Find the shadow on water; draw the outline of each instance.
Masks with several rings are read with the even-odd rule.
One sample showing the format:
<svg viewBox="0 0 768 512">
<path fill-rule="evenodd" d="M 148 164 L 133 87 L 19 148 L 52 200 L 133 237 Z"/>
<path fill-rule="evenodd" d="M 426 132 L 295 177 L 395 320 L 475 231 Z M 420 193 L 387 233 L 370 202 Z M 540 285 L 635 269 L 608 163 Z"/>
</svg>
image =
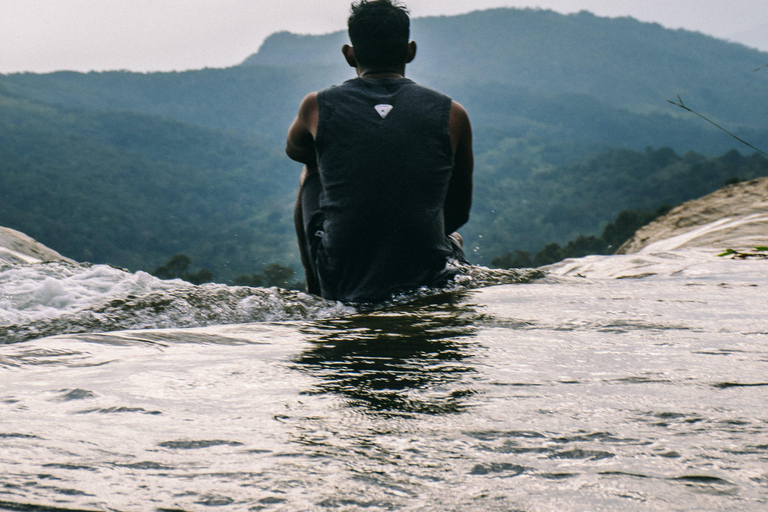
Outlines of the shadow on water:
<svg viewBox="0 0 768 512">
<path fill-rule="evenodd" d="M 318 382 L 308 394 L 332 393 L 344 397 L 350 406 L 359 407 L 371 413 L 388 415 L 431 414 L 446 414 L 462 412 L 469 406 L 467 399 L 475 393 L 466 376 L 475 372 L 471 362 L 478 349 L 475 338 L 477 314 L 476 307 L 465 302 L 467 292 L 453 292 L 418 299 L 411 302 L 348 317 L 315 321 L 301 330 L 312 345 L 295 359 L 295 368 L 316 378 Z"/>
</svg>

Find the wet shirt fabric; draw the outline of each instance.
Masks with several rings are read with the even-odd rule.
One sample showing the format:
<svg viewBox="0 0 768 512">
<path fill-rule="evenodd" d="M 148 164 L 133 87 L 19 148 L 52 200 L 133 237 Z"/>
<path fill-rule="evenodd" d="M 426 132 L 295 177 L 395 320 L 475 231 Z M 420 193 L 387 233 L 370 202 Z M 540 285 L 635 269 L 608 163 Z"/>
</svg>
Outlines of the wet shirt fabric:
<svg viewBox="0 0 768 512">
<path fill-rule="evenodd" d="M 321 91 L 318 96 L 319 120 L 316 142 L 317 159 L 322 190 L 319 203 L 323 218 L 322 228 L 308 234 L 316 248 L 312 253 L 323 297 L 352 302 L 375 302 L 387 299 L 394 293 L 423 286 L 439 286 L 452 275 L 448 261 L 456 252 L 445 232 L 443 206 L 453 166 L 453 158 L 449 131 L 450 97 L 404 78 L 372 80 L 358 78 Z"/>
</svg>

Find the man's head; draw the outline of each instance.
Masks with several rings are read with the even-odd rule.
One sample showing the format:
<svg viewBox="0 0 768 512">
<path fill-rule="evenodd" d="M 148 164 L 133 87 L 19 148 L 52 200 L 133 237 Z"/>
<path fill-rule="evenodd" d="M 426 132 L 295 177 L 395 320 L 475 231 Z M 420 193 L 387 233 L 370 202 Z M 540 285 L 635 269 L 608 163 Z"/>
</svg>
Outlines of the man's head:
<svg viewBox="0 0 768 512">
<path fill-rule="evenodd" d="M 406 9 L 391 0 L 361 0 L 351 6 L 351 14 L 348 20 L 348 33 L 354 49 L 354 56 L 359 66 L 366 68 L 375 68 L 379 69 L 396 68 L 403 65 L 414 57 L 409 52 L 410 20 Z"/>
</svg>

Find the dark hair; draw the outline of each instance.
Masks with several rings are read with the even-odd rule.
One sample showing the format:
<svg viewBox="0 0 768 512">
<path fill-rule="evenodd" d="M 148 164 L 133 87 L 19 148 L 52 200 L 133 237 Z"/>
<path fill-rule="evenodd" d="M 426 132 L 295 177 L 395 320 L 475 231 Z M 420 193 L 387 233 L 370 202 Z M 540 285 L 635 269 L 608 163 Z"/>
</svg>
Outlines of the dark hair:
<svg viewBox="0 0 768 512">
<path fill-rule="evenodd" d="M 395 66 L 406 63 L 410 33 L 410 21 L 408 11 L 402 6 L 391 0 L 361 0 L 351 5 L 351 14 L 348 20 L 348 32 L 358 63 L 368 67 L 386 67 Z"/>
</svg>

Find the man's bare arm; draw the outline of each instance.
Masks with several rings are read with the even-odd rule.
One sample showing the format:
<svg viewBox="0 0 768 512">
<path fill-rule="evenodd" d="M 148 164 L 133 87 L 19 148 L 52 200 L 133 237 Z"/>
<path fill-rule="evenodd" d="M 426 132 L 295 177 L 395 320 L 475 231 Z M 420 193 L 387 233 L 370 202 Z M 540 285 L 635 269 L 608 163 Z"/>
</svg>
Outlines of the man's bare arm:
<svg viewBox="0 0 768 512">
<path fill-rule="evenodd" d="M 458 103 L 454 101 L 451 107 L 449 122 L 449 129 L 451 137 L 452 148 L 454 152 L 454 166 L 444 206 L 444 217 L 446 234 L 453 233 L 468 221 L 472 200 L 473 151 L 472 146 L 472 134 L 470 121 L 465 109 Z"/>
<path fill-rule="evenodd" d="M 313 92 L 306 96 L 300 104 L 298 114 L 288 131 L 286 146 L 286 154 L 293 160 L 306 164 L 308 168 L 313 169 L 317 167 L 314 139 L 316 135 L 319 115 L 318 110 L 317 93 Z"/>
</svg>

